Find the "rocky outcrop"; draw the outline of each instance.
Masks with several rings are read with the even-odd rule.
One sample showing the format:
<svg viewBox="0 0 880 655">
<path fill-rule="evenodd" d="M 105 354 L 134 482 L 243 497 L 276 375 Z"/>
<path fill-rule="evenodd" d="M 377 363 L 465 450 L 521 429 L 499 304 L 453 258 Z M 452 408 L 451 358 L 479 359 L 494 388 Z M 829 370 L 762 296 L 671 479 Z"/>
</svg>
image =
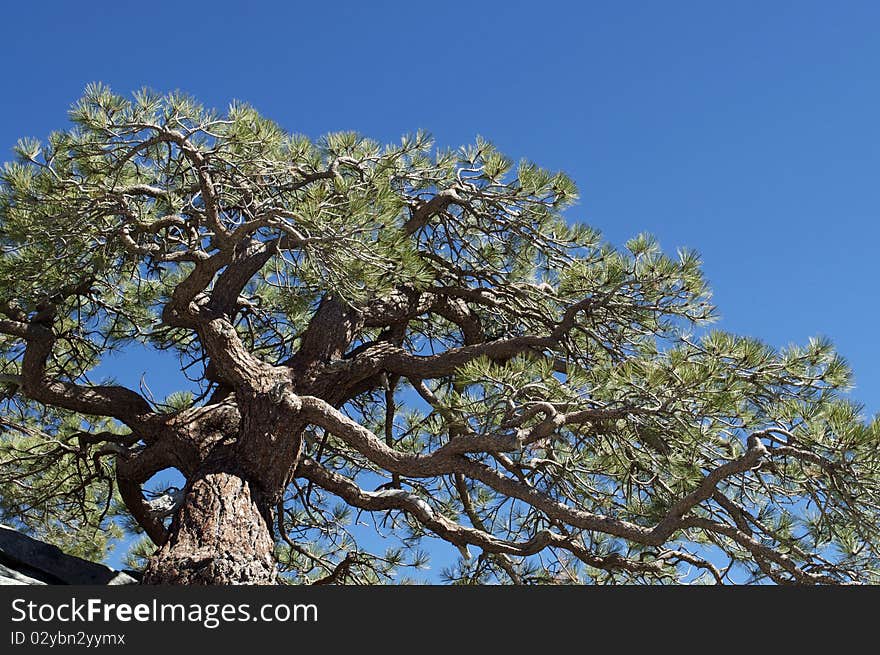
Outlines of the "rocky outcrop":
<svg viewBox="0 0 880 655">
<path fill-rule="evenodd" d="M 138 581 L 127 573 L 115 570 L 104 565 L 66 554 L 56 546 L 32 538 L 8 526 L 0 525 L 0 585 L 117 585 L 134 584 Z"/>
</svg>

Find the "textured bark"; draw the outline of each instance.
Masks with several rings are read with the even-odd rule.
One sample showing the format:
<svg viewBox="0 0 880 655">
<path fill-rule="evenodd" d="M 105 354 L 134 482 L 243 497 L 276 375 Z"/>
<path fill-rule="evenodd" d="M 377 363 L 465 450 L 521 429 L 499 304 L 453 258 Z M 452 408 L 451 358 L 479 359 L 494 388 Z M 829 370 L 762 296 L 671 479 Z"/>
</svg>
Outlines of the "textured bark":
<svg viewBox="0 0 880 655">
<path fill-rule="evenodd" d="M 171 526 L 169 538 L 151 559 L 142 580 L 146 584 L 217 585 L 222 584 L 273 584 L 277 581 L 273 539 L 266 518 L 271 515 L 261 494 L 253 484 L 235 474 L 224 472 L 212 472 L 198 477 L 190 486 L 180 509 Z"/>
<path fill-rule="evenodd" d="M 152 474 L 169 466 L 176 466 L 189 480 L 184 499 L 167 532 L 160 526 L 162 535 L 149 534 L 159 548 L 150 560 L 143 581 L 148 584 L 274 584 L 276 575 L 271 509 L 278 503 L 300 456 L 305 423 L 299 416 L 299 401 L 286 392 L 285 379 L 262 377 L 255 370 L 252 374 L 254 385 L 269 390 L 240 389 L 229 403 L 209 408 L 194 408 L 181 413 L 165 424 L 160 442 L 156 444 L 166 456 L 160 463 L 137 474 L 133 465 L 151 449 L 145 449 L 132 462 L 123 460 L 117 467 L 135 484 L 141 484 Z M 137 498 L 127 503 L 134 515 L 142 503 Z"/>
</svg>

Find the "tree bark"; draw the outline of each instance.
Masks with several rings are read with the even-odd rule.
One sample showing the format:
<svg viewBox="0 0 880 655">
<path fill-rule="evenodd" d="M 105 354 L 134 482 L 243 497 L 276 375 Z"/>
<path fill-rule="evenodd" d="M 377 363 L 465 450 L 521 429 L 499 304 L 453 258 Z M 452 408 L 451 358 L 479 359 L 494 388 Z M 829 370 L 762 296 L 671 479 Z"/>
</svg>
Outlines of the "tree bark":
<svg viewBox="0 0 880 655">
<path fill-rule="evenodd" d="M 268 585 L 276 583 L 276 563 L 274 555 L 274 542 L 268 522 L 271 516 L 271 510 L 259 487 L 238 474 L 222 471 L 213 471 L 196 476 L 188 488 L 183 503 L 171 525 L 168 539 L 150 559 L 143 578 L 143 584 L 224 585 L 245 584 Z"/>
</svg>

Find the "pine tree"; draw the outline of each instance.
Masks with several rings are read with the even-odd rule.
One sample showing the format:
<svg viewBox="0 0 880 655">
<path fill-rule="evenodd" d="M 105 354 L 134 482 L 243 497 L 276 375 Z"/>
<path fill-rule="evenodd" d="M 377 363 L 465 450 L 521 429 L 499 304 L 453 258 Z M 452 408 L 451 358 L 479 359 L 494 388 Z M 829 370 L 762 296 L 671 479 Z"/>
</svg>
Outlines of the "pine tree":
<svg viewBox="0 0 880 655">
<path fill-rule="evenodd" d="M 714 312 L 696 253 L 665 254 L 647 234 L 614 249 L 592 228 L 564 219 L 578 192 L 569 177 L 504 157 L 485 139 L 456 151 L 437 150 L 423 132 L 386 147 L 354 133 L 333 133 L 316 142 L 288 133 L 243 103 L 221 115 L 180 94 L 136 93 L 130 101 L 94 84 L 71 110 L 72 128 L 17 145 L 18 159 L 3 168 L 0 196 L 0 380 L 3 386 L 0 445 L 0 517 L 87 556 L 98 557 L 123 527 L 146 534 L 130 558 L 143 566 L 147 584 L 386 582 L 427 560 L 422 538 L 439 537 L 462 553 L 447 579 L 460 583 L 877 582 L 880 512 L 880 426 L 845 396 L 851 371 L 825 339 L 777 351 L 758 341 L 708 329 Z M 90 373 L 109 355 L 130 347 L 174 352 L 191 384 L 163 401 Z M 380 553 L 361 547 L 353 521 L 366 515 L 398 544 Z M 171 468 L 186 479 L 180 491 L 155 499 L 146 483 Z"/>
</svg>

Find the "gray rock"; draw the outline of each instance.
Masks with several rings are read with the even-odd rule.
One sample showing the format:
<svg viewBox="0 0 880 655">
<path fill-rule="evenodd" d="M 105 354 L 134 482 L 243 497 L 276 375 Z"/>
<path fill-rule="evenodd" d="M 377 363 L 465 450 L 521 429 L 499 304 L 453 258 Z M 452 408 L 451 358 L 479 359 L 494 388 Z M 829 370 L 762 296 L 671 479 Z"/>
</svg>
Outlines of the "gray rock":
<svg viewBox="0 0 880 655">
<path fill-rule="evenodd" d="M 46 582 L 28 576 L 12 568 L 0 564 L 0 586 L 17 585 L 45 585 Z"/>
<path fill-rule="evenodd" d="M 34 539 L 8 526 L 0 525 L 0 584 L 54 584 L 109 585 L 136 584 L 137 580 L 126 573 L 117 571 L 104 565 L 66 554 L 56 546 Z"/>
</svg>

